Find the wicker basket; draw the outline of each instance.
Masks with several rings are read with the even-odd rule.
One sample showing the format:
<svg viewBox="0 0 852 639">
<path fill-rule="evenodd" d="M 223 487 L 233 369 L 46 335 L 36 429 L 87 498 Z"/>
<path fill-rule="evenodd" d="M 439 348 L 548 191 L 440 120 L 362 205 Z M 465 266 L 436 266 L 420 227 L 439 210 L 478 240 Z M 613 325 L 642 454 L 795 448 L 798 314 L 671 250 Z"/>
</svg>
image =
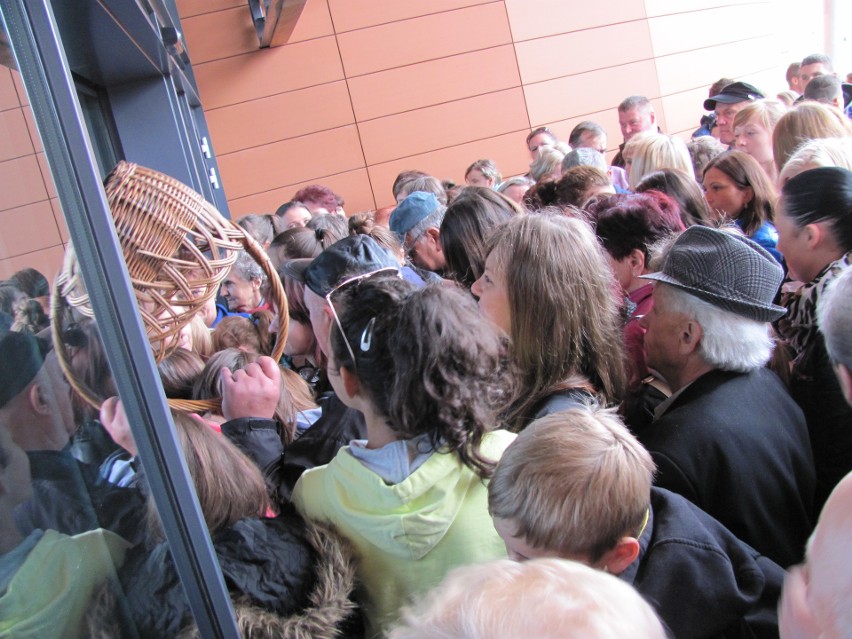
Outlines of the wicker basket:
<svg viewBox="0 0 852 639">
<path fill-rule="evenodd" d="M 227 220 L 199 194 L 182 183 L 164 174 L 132 163 L 120 162 L 105 181 L 105 190 L 141 316 L 157 363 L 177 348 L 179 332 L 205 304 L 214 297 L 241 250 L 246 250 L 262 268 L 268 278 L 271 299 L 275 302 L 281 321 L 272 356 L 277 362 L 282 356 L 288 329 L 288 310 L 286 297 L 281 281 L 262 247 L 238 226 Z M 68 354 L 61 336 L 65 320 L 76 313 L 89 317 L 93 315 L 73 248 L 69 244 L 62 272 L 57 278 L 51 311 L 52 338 L 61 366 L 71 386 L 90 405 L 98 409 L 103 399 L 77 379 L 70 365 Z M 170 400 L 170 405 L 177 410 L 202 411 L 214 408 L 220 403 L 215 400 Z"/>
</svg>

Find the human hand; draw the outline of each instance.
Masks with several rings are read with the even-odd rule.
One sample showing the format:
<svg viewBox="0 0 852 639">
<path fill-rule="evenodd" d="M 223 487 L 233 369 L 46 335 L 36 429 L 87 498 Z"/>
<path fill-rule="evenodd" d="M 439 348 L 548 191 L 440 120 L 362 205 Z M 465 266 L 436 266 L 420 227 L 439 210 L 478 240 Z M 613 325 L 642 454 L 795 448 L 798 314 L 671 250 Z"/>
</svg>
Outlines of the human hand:
<svg viewBox="0 0 852 639">
<path fill-rule="evenodd" d="M 222 414 L 228 421 L 245 417 L 272 418 L 278 405 L 281 389 L 280 384 L 281 372 L 277 363 L 270 357 L 262 356 L 255 362 L 235 372 L 223 367 L 221 374 Z"/>
<path fill-rule="evenodd" d="M 126 450 L 134 456 L 138 454 L 134 438 L 121 400 L 118 397 L 114 396 L 105 400 L 100 409 L 100 420 L 104 427 L 110 434 L 114 442 Z"/>
</svg>

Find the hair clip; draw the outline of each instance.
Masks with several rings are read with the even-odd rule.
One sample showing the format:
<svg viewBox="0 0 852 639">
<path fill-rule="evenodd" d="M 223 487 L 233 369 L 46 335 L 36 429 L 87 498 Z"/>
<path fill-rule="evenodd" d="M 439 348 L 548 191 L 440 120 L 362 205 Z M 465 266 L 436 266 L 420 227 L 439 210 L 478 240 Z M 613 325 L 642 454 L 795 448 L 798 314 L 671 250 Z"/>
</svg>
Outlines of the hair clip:
<svg viewBox="0 0 852 639">
<path fill-rule="evenodd" d="M 368 352 L 371 346 L 374 325 L 376 320 L 376 316 L 370 319 L 361 336 L 360 343 L 360 348 L 362 352 Z"/>
</svg>

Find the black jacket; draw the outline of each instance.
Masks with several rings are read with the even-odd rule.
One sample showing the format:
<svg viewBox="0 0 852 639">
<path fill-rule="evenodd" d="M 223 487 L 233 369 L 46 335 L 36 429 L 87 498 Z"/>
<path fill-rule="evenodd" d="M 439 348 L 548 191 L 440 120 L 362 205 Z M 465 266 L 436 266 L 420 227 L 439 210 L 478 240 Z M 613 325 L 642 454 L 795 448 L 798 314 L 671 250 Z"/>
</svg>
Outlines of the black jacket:
<svg viewBox="0 0 852 639">
<path fill-rule="evenodd" d="M 273 519 L 246 519 L 213 536 L 213 542 L 226 584 L 234 601 L 238 624 L 243 635 L 260 638 L 285 636 L 303 639 L 363 635 L 360 619 L 350 598 L 354 585 L 354 566 L 349 549 L 333 531 L 306 524 L 292 508 Z M 101 592 L 87 621 L 88 626 L 94 636 L 131 637 L 134 631 L 141 637 L 194 636 L 192 616 L 166 543 L 160 543 L 152 548 L 138 547 L 129 551 L 119 575 L 123 597 L 108 589 Z M 133 630 L 116 619 L 116 596 L 131 614 Z"/>
<path fill-rule="evenodd" d="M 785 568 L 802 560 L 805 542 L 810 534 L 815 475 L 807 431 L 802 413 L 774 373 L 762 367 L 745 374 L 715 370 L 702 376 L 687 387 L 658 419 L 637 435 L 651 453 L 658 468 L 657 485 L 682 495 L 721 522 L 738 537 Z"/>
<path fill-rule="evenodd" d="M 142 540 L 147 501 L 140 490 L 134 487 L 120 488 L 111 484 L 99 475 L 97 467 L 82 463 L 73 457 L 69 450 L 57 451 L 29 451 L 27 455 L 29 459 L 33 491 L 31 498 L 14 509 L 15 524 L 24 536 L 36 529 L 52 529 L 68 535 L 74 535 L 99 528 L 104 528 L 114 532 L 133 544 Z"/>
<path fill-rule="evenodd" d="M 649 521 L 640 539 L 640 556 L 619 577 L 634 586 L 655 609 L 676 639 L 734 638 L 753 639 L 778 639 L 777 604 L 784 576 L 782 568 L 738 539 L 720 523 L 680 496 L 663 489 L 652 488 Z"/>
<path fill-rule="evenodd" d="M 362 413 L 347 406 L 332 392 L 322 402 L 322 415 L 307 431 L 291 444 L 285 451 L 274 420 L 246 418 L 229 421 L 222 425 L 222 432 L 259 466 L 275 494 L 276 502 L 283 504 L 288 502 L 293 488 L 301 475 L 306 469 L 327 464 L 333 459 L 339 449 L 347 445 L 354 439 L 366 439 L 366 425 Z"/>
</svg>

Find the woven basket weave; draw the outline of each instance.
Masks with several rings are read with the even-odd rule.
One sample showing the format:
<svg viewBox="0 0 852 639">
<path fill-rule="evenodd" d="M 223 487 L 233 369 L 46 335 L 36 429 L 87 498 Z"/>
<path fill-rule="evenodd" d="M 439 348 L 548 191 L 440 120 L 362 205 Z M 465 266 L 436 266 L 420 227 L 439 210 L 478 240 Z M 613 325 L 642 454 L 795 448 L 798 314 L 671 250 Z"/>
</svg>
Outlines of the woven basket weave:
<svg viewBox="0 0 852 639">
<path fill-rule="evenodd" d="M 288 328 L 288 306 L 281 281 L 262 247 L 238 226 L 227 220 L 199 194 L 184 184 L 164 174 L 132 163 L 120 162 L 105 181 L 105 190 L 122 250 L 143 322 L 157 363 L 178 348 L 178 337 L 181 330 L 204 305 L 214 297 L 237 258 L 239 250 L 245 249 L 265 271 L 270 287 L 270 296 L 276 305 L 281 321 L 272 356 L 277 362 L 282 356 Z M 62 272 L 57 278 L 51 314 L 53 343 L 64 372 L 74 390 L 88 403 L 97 408 L 104 400 L 78 380 L 71 367 L 61 335 L 65 320 L 75 312 L 89 317 L 93 315 L 73 248 L 69 244 Z M 210 410 L 219 403 L 215 400 L 169 400 L 174 409 L 190 411 Z"/>
</svg>

